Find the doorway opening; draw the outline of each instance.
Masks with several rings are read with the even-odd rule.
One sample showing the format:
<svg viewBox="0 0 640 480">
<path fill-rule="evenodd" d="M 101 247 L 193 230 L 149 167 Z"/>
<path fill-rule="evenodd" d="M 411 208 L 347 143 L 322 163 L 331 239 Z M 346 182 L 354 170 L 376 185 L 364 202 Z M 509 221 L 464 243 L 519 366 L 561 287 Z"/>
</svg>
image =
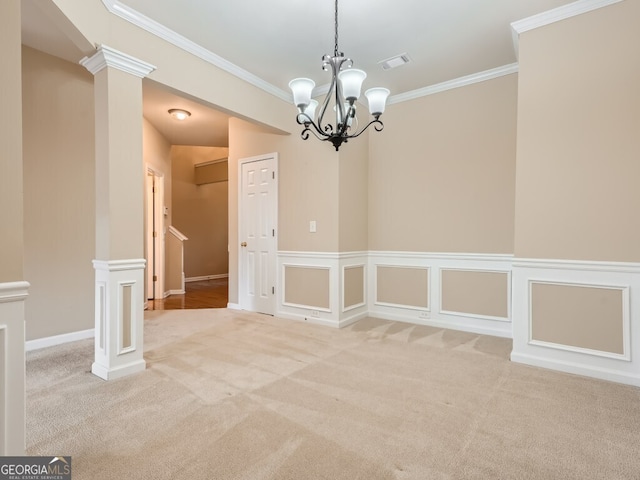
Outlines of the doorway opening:
<svg viewBox="0 0 640 480">
<path fill-rule="evenodd" d="M 164 263 L 165 251 L 164 200 L 164 178 L 162 174 L 147 166 L 146 187 L 146 273 L 145 279 L 146 287 L 146 299 L 151 300 L 162 299 L 164 295 L 165 273 Z"/>
</svg>

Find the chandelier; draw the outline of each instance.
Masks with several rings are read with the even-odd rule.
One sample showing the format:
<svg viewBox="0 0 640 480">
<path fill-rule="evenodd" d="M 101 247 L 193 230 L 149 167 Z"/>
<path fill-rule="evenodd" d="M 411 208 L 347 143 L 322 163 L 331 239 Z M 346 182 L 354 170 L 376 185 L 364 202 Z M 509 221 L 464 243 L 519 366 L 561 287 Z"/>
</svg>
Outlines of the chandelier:
<svg viewBox="0 0 640 480">
<path fill-rule="evenodd" d="M 353 61 L 345 56 L 338 48 L 338 0 L 335 0 L 335 45 L 333 55 L 324 55 L 322 59 L 322 68 L 326 71 L 331 71 L 332 77 L 329 90 L 320 110 L 317 121 L 315 117 L 319 103 L 311 98 L 312 92 L 315 86 L 315 81 L 307 78 L 296 78 L 289 83 L 293 96 L 293 102 L 298 109 L 297 123 L 304 126 L 301 134 L 302 140 L 307 140 L 311 132 L 320 140 L 332 142 L 337 152 L 342 143 L 361 135 L 369 126 L 374 125 L 375 131 L 382 131 L 384 125 L 379 119 L 385 108 L 386 100 L 391 92 L 385 88 L 371 88 L 365 92 L 373 119 L 359 130 L 355 103 L 360 96 L 361 88 L 367 72 L 353 68 Z M 335 113 L 335 124 L 324 121 L 325 113 L 332 102 Z"/>
</svg>

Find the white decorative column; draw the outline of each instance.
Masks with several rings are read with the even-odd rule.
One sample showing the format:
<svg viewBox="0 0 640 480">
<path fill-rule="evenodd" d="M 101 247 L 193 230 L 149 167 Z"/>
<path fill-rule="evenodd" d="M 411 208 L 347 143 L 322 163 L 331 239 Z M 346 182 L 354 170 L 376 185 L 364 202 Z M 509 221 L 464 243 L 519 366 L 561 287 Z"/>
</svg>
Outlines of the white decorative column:
<svg viewBox="0 0 640 480">
<path fill-rule="evenodd" d="M 96 238 L 95 283 L 95 359 L 91 369 L 94 374 L 106 380 L 122 377 L 146 369 L 143 355 L 144 267 L 144 167 L 142 147 L 143 122 L 142 111 L 142 81 L 155 67 L 102 44 L 93 56 L 84 58 L 80 63 L 94 75 L 96 147 Z"/>
<path fill-rule="evenodd" d="M 24 455 L 25 449 L 25 318 L 24 305 L 29 285 L 27 281 L 0 283 L 0 433 L 0 456 L 19 456 Z"/>
<path fill-rule="evenodd" d="M 117 378 L 146 369 L 142 346 L 143 332 L 143 282 L 145 259 L 140 260 L 122 260 L 106 261 L 94 260 L 93 264 L 96 272 L 95 311 L 95 360 L 92 366 L 92 373 L 104 379 Z"/>
<path fill-rule="evenodd" d="M 24 247 L 22 121 L 21 26 L 20 0 L 0 1 L 0 57 L 3 65 L 0 69 L 0 104 L 3 108 L 3 113 L 0 117 L 0 328 L 0 456 L 20 456 L 25 454 L 25 320 L 24 303 L 29 285 L 23 278 Z"/>
</svg>

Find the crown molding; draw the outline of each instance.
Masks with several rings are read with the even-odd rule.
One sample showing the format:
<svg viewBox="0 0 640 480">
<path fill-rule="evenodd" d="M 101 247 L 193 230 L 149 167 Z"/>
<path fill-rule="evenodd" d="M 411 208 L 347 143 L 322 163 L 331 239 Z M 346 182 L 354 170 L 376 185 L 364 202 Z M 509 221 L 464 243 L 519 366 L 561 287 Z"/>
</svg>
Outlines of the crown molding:
<svg viewBox="0 0 640 480">
<path fill-rule="evenodd" d="M 145 77 L 151 72 L 156 69 L 156 67 L 105 45 L 99 45 L 95 54 L 90 57 L 84 57 L 79 63 L 94 75 L 107 66 L 112 67 L 141 78 Z"/>
<path fill-rule="evenodd" d="M 292 101 L 292 95 L 271 84 L 192 41 L 116 0 L 101 0 L 108 11 L 179 48 L 271 94 L 289 103 Z"/>
<path fill-rule="evenodd" d="M 519 45 L 519 34 L 566 19 L 574 17 L 597 9 L 606 7 L 624 0 L 578 0 L 578 1 L 511 23 L 515 52 L 518 57 Z"/>
<path fill-rule="evenodd" d="M 190 53 L 207 62 L 289 103 L 292 99 L 292 95 L 275 86 L 164 26 L 116 0 L 101 0 L 108 11 L 179 48 Z M 518 37 L 520 33 L 623 1 L 624 0 L 579 0 L 570 4 L 511 23 L 516 55 L 518 55 Z M 518 64 L 514 63 L 433 85 L 391 96 L 388 100 L 388 104 L 399 103 L 488 80 L 518 72 Z M 312 96 L 326 95 L 328 89 L 328 84 L 316 87 Z"/>
<path fill-rule="evenodd" d="M 407 101 L 449 90 L 489 80 L 518 72 L 518 64 L 514 63 L 481 72 L 476 73 L 440 83 L 422 88 L 399 94 L 389 97 L 387 104 L 393 104 Z"/>
</svg>

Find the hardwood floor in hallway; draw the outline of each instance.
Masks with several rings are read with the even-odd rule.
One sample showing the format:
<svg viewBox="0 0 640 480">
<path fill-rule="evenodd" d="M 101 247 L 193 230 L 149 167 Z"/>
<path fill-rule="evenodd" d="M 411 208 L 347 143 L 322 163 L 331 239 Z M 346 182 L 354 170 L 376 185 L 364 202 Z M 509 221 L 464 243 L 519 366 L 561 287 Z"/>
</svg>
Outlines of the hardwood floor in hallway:
<svg viewBox="0 0 640 480">
<path fill-rule="evenodd" d="M 186 293 L 181 295 L 171 295 L 165 299 L 149 300 L 147 310 L 164 310 L 187 309 L 226 308 L 228 303 L 228 278 L 223 278 L 192 282 L 186 282 L 185 287 Z"/>
</svg>

